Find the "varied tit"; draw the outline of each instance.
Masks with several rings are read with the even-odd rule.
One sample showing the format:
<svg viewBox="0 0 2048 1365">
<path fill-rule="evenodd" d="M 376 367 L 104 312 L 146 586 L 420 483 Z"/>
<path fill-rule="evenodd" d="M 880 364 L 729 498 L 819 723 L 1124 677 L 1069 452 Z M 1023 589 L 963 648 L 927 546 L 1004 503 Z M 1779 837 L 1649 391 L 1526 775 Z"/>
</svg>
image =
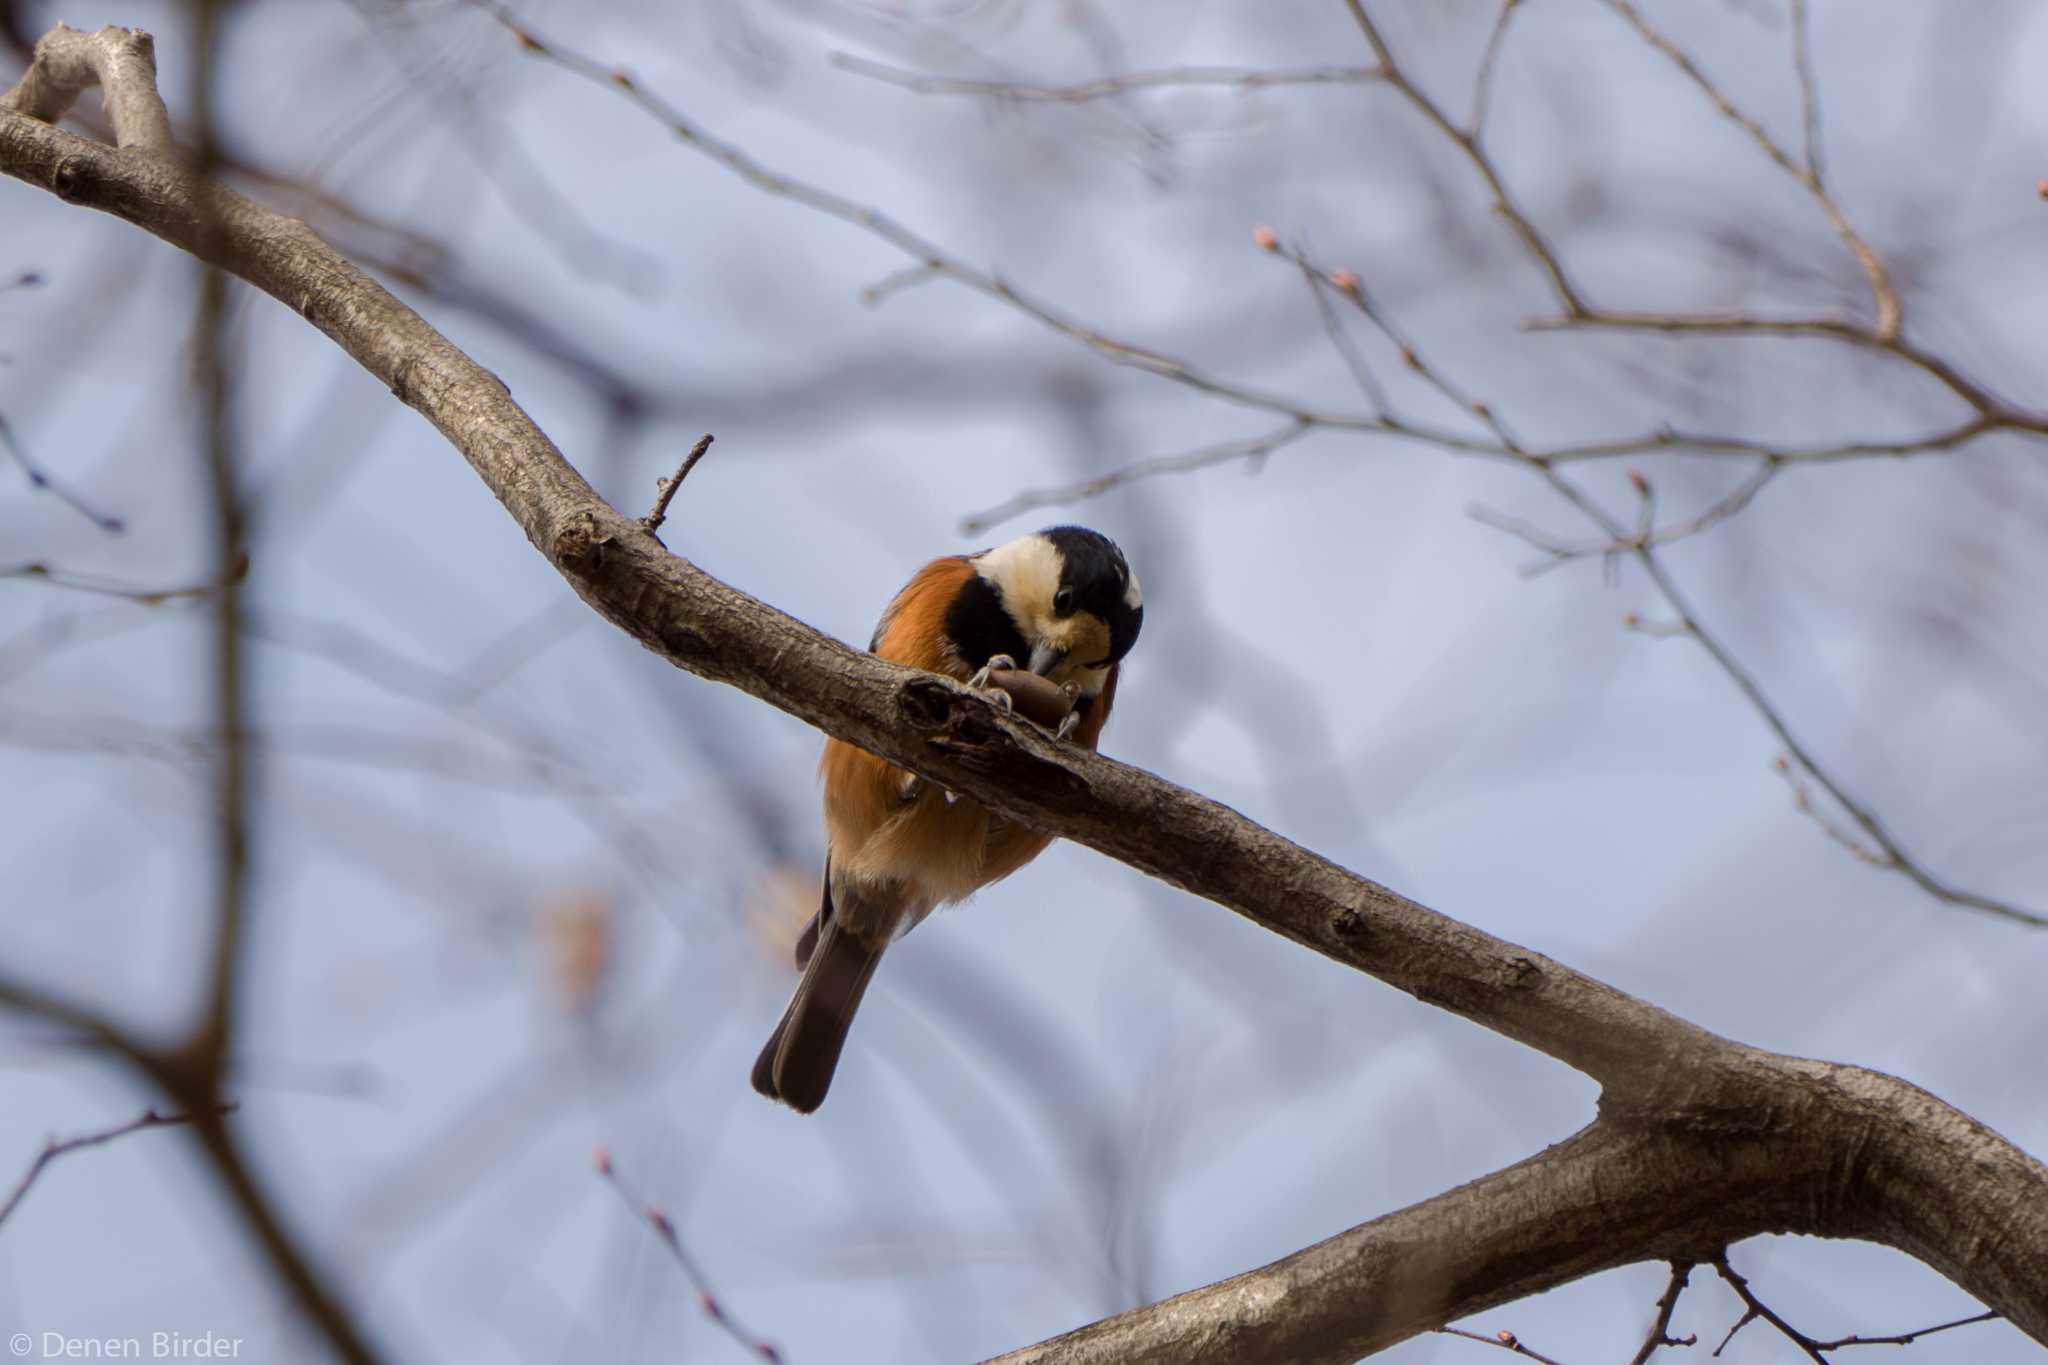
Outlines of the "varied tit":
<svg viewBox="0 0 2048 1365">
<path fill-rule="evenodd" d="M 807 1114 L 824 1100 L 856 1009 L 885 948 L 940 905 L 959 901 L 1022 867 L 1047 847 L 1051 838 L 950 794 L 850 744 L 828 739 L 821 762 L 827 854 L 821 907 L 795 946 L 802 980 L 752 1070 L 755 1090 Z M 1093 750 L 1113 704 L 1120 663 L 1139 635 L 1143 612 L 1140 584 L 1116 544 L 1092 530 L 1062 525 L 977 554 L 936 559 L 919 570 L 886 608 L 869 647 L 879 656 L 986 688 L 995 670 L 1021 668 L 1073 689 L 1075 709 L 1060 726 L 1061 735 Z"/>
</svg>

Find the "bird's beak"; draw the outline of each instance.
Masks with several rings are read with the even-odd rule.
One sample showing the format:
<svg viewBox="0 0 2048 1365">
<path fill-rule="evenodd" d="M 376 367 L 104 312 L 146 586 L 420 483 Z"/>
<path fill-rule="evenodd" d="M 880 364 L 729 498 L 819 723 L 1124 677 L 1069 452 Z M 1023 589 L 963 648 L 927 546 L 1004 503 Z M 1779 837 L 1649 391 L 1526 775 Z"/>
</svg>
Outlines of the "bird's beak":
<svg viewBox="0 0 2048 1365">
<path fill-rule="evenodd" d="M 1043 639 L 1033 645 L 1028 664 L 1029 671 L 1040 676 L 1049 677 L 1067 658 L 1067 650 L 1056 647 Z"/>
</svg>

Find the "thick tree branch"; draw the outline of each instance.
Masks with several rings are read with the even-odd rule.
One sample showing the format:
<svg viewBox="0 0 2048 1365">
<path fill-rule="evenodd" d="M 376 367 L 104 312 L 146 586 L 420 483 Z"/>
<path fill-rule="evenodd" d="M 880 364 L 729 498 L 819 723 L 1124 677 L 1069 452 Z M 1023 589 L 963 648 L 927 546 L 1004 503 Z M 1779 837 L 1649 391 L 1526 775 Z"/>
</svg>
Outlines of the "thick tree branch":
<svg viewBox="0 0 2048 1365">
<path fill-rule="evenodd" d="M 1724 1176 L 1703 1199 L 1699 1149 L 1655 1130 L 1603 1119 L 1566 1141 L 1509 1168 L 1347 1231 L 1270 1265 L 1095 1324 L 991 1361 L 988 1365 L 1171 1365 L 1194 1360 L 1349 1362 L 1463 1316 L 1636 1260 L 1719 1245 L 1719 1230 L 1735 1224 L 1765 1231 L 1786 1214 L 1779 1204 L 1788 1188 L 1764 1144 L 1723 1151 Z"/>
<path fill-rule="evenodd" d="M 164 157 L 110 149 L 22 117 L 0 114 L 0 169 L 73 203 L 115 214 L 238 275 L 301 313 L 448 437 L 553 566 L 607 619 L 679 667 L 746 692 L 1010 816 L 1085 844 L 1585 1072 L 1604 1086 L 1600 1120 L 1573 1139 L 1514 1167 L 1233 1280 L 1109 1321 L 1027 1359 L 1344 1360 L 1451 1319 L 1605 1267 L 1643 1259 L 1704 1259 L 1726 1242 L 1766 1230 L 1864 1237 L 1901 1248 L 1937 1267 L 2038 1339 L 2048 1342 L 2048 1169 L 1970 1119 L 1904 1082 L 1855 1068 L 1777 1057 L 1725 1040 L 1550 960 L 1445 917 L 1307 851 L 1224 806 L 1132 767 L 1058 744 L 958 685 L 850 649 L 670 555 L 640 523 L 601 501 L 497 380 L 300 224 L 224 191 L 206 191 Z"/>
</svg>

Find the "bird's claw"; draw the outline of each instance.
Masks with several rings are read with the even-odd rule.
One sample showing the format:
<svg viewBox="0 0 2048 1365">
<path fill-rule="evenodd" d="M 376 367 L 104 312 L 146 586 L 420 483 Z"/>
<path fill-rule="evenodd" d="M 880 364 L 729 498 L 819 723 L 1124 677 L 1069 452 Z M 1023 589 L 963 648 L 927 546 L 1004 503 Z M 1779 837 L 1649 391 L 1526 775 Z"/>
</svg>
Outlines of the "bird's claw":
<svg viewBox="0 0 2048 1365">
<path fill-rule="evenodd" d="M 1070 738 L 1080 724 L 1081 716 L 1079 710 L 1071 710 L 1062 718 L 1055 732 L 1056 740 L 1064 741 Z"/>
<path fill-rule="evenodd" d="M 969 686 L 983 693 L 991 705 L 1004 712 L 1014 712 L 1014 700 L 1008 691 L 991 685 L 991 675 L 996 671 L 1016 670 L 1017 665 L 1013 658 L 1005 654 L 995 654 L 970 679 Z"/>
</svg>

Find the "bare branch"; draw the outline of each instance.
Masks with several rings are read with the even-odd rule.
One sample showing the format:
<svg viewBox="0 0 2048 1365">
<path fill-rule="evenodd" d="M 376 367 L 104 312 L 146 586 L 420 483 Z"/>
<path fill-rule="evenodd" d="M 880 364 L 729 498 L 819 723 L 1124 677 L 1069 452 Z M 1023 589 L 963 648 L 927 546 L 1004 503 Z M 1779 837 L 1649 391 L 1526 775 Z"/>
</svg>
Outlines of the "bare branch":
<svg viewBox="0 0 2048 1365">
<path fill-rule="evenodd" d="M 1491 1337 L 1462 1329 L 1449 1327 L 1435 1328 L 1437 1333 L 1466 1339 L 1502 1349 L 1519 1356 L 1536 1360 L 1545 1365 L 1561 1365 L 1559 1362 L 1528 1347 L 1511 1331 L 1503 1329 Z"/>
<path fill-rule="evenodd" d="M 1858 859 L 1878 868 L 1892 870 L 1898 866 L 1895 858 L 1888 852 L 1872 849 L 1853 834 L 1841 828 L 1814 803 L 1799 766 L 1786 756 L 1781 755 L 1773 760 L 1773 768 L 1785 779 L 1791 792 L 1795 809 L 1807 816 L 1830 838 L 1845 848 Z"/>
<path fill-rule="evenodd" d="M 1368 295 L 1357 273 L 1346 269 L 1327 272 L 1327 276 L 1338 293 L 1373 325 L 1395 349 L 1404 365 L 1447 400 L 1470 415 L 1494 436 L 1500 450 L 1511 457 L 1523 457 L 1526 453 L 1489 404 L 1472 397 L 1424 358 L 1412 340 L 1399 331 L 1385 312 Z M 1318 274 L 1324 274 L 1297 254 L 1294 258 L 1302 268 Z"/>
<path fill-rule="evenodd" d="M 59 482 L 30 457 L 17 438 L 4 414 L 0 414 L 0 444 L 21 469 L 32 487 L 50 493 L 108 534 L 119 534 L 127 528 L 123 519 L 97 510 L 81 496 Z"/>
<path fill-rule="evenodd" d="M 1886 336 L 1857 323 L 1831 319 L 1757 317 L 1733 314 L 1672 314 L 1591 310 L 1574 315 L 1533 319 L 1524 324 L 1529 330 L 1609 329 L 1724 336 L 1761 336 L 1826 338 L 1893 356 L 1928 374 L 1997 426 L 2036 435 L 2048 434 L 2048 415 L 2016 407 L 1965 375 L 1951 363 L 1897 335 Z"/>
<path fill-rule="evenodd" d="M 250 807 L 250 757 L 246 745 L 242 583 L 247 568 L 246 523 L 229 387 L 230 358 L 226 322 L 229 275 L 214 264 L 223 228 L 213 116 L 221 9 L 216 0 L 204 0 L 196 9 L 192 87 L 195 204 L 200 213 L 194 228 L 201 239 L 194 345 L 194 382 L 200 401 L 200 436 L 211 503 L 215 577 L 213 628 L 214 835 L 215 919 L 207 1009 L 185 1046 L 197 1090 L 219 1092 L 238 1023 L 248 939 L 249 877 L 254 830 Z"/>
<path fill-rule="evenodd" d="M 1386 81 L 1464 153 L 1486 184 L 1501 215 L 1510 223 L 1528 253 L 1541 268 L 1566 315 L 1574 317 L 1586 311 L 1583 295 L 1572 280 L 1557 254 L 1523 211 L 1480 146 L 1476 133 L 1460 128 L 1406 75 L 1365 7 L 1365 0 L 1344 0 L 1374 52 Z"/>
<path fill-rule="evenodd" d="M 1963 889 L 1937 877 L 1907 854 L 1874 811 L 1855 800 L 1794 734 L 1787 721 L 1756 680 L 1718 637 L 1703 626 L 1696 613 L 1652 548 L 1643 545 L 1632 552 L 1688 633 L 1696 639 L 1749 702 L 1790 756 L 1849 816 L 1889 863 L 1937 900 L 2033 927 L 2048 927 L 2048 916 L 2006 900 Z"/>
<path fill-rule="evenodd" d="M 651 534 L 656 533 L 664 522 L 668 506 L 682 483 L 709 449 L 714 439 L 712 433 L 704 433 L 687 453 L 672 477 L 658 481 L 656 500 L 650 512 L 642 521 L 643 527 Z"/>
<path fill-rule="evenodd" d="M 879 305 L 895 294 L 939 278 L 940 274 L 933 266 L 919 264 L 896 270 L 860 292 L 861 303 L 872 307 Z"/>
<path fill-rule="evenodd" d="M 1475 142 L 1483 140 L 1497 66 L 1509 23 L 1521 0 L 1500 0 L 1500 7 L 1484 47 L 1475 78 L 1473 104 L 1467 127 L 1468 132 Z"/>
<path fill-rule="evenodd" d="M 1689 1347 L 1697 1344 L 1697 1336 L 1692 1333 L 1681 1339 L 1669 1335 L 1670 1324 L 1679 1300 L 1687 1285 L 1694 1266 L 1691 1261 L 1673 1261 L 1671 1265 L 1671 1275 L 1664 1292 L 1657 1301 L 1655 1318 L 1644 1340 L 1629 1365 L 1645 1365 L 1656 1351 L 1663 1346 L 1678 1346 Z"/>
<path fill-rule="evenodd" d="M 1783 467 L 1767 458 L 1735 488 L 1691 517 L 1655 525 L 1648 518 L 1655 505 L 1647 495 L 1642 502 L 1644 516 L 1632 532 L 1620 538 L 1575 541 L 1551 535 L 1526 520 L 1507 515 L 1481 505 L 1469 510 L 1472 519 L 1512 535 L 1544 553 L 1548 557 L 1522 571 L 1529 578 L 1579 559 L 1593 557 L 1609 558 L 1647 546 L 1662 546 L 1700 534 L 1742 511 Z"/>
<path fill-rule="evenodd" d="M 1923 1337 L 1965 1326 L 1997 1320 L 2002 1316 L 1993 1310 L 1896 1335 L 1880 1337 L 1866 1337 L 1855 1335 L 1817 1344 L 1817 1348 L 1823 1352 L 1852 1346 L 1875 1345 L 1908 1345 Z"/>
<path fill-rule="evenodd" d="M 4 1199 L 0 1199 L 0 1225 L 17 1208 L 48 1165 L 60 1157 L 87 1148 L 99 1146 L 144 1129 L 184 1124 L 192 1121 L 192 1115 L 178 1112 L 166 1113 L 150 1108 L 135 1118 L 110 1127 L 62 1139 L 49 1139 Z M 233 1101 L 217 1106 L 216 1114 L 223 1117 L 234 1112 L 238 1106 Z"/>
<path fill-rule="evenodd" d="M 1719 113 L 1749 134 L 1768 158 L 1808 190 L 1834 230 L 1853 253 L 1866 276 L 1876 304 L 1875 337 L 1887 341 L 1897 339 L 1902 321 L 1901 302 L 1880 257 L 1849 221 L 1822 180 L 1816 155 L 1818 116 L 1810 71 L 1802 58 L 1799 65 L 1808 139 L 1808 164 L 1802 167 L 1755 118 L 1735 105 L 1681 48 L 1649 23 L 1630 0 L 1602 0 L 1706 95 Z M 1795 5 L 1793 24 L 1797 52 L 1804 53 L 1804 6 Z"/>
<path fill-rule="evenodd" d="M 1328 277 L 1307 262 L 1303 254 L 1295 253 L 1292 257 L 1299 267 L 1317 311 L 1326 336 L 1351 375 L 1355 384 L 1370 404 L 1375 416 L 1384 418 L 1390 411 L 1388 396 L 1355 343 L 1345 330 L 1325 289 L 1356 290 L 1356 277 L 1347 272 L 1336 273 Z"/>
<path fill-rule="evenodd" d="M 2001 1315 L 1995 1311 L 1988 1311 L 1910 1332 L 1884 1337 L 1849 1336 L 1823 1342 L 1797 1329 L 1760 1299 L 1744 1276 L 1733 1269 L 1724 1250 L 1711 1259 L 1711 1264 L 1744 1305 L 1745 1312 L 1730 1328 L 1712 1355 L 1718 1358 L 1738 1332 L 1751 1322 L 1760 1319 L 1766 1321 L 1817 1365 L 1828 1365 L 1826 1352 L 1853 1346 L 1874 1345 L 1907 1345 L 1924 1336 L 1998 1319 Z"/>
<path fill-rule="evenodd" d="M 40 559 L 7 566 L 0 566 L 0 579 L 16 578 L 92 595 L 119 599 L 152 607 L 175 601 L 210 597 L 219 591 L 219 583 L 208 582 L 163 588 L 152 588 L 96 575 L 67 570 Z M 248 562 L 245 555 L 238 561 L 236 579 L 246 577 Z"/>
<path fill-rule="evenodd" d="M 1793 63 L 1800 92 L 1804 138 L 1804 160 L 1807 173 L 1816 186 L 1825 184 L 1820 105 L 1810 51 L 1810 25 L 1807 0 L 1789 0 Z"/>
<path fill-rule="evenodd" d="M 1828 1365 L 1817 1344 L 1793 1327 L 1756 1297 L 1743 1277 L 1731 1267 L 1724 1252 L 1713 1260 L 1715 1269 L 1746 1306 L 1744 1314 L 1731 1328 L 1712 1354 L 1717 1359 L 1739 1331 L 1750 1322 L 1761 1318 L 1767 1321 L 1818 1365 Z"/>
<path fill-rule="evenodd" d="M 839 51 L 830 55 L 833 66 L 919 94 L 987 96 L 1023 101 L 1077 103 L 1112 97 L 1140 90 L 1196 86 L 1214 86 L 1245 90 L 1281 86 L 1362 84 L 1384 79 L 1378 68 L 1331 66 L 1264 70 L 1251 68 L 1188 66 L 1125 73 L 1095 80 L 1068 84 L 1046 84 L 936 76 L 892 66 Z"/>
<path fill-rule="evenodd" d="M 1897 441 L 1865 441 L 1813 446 L 1786 446 L 1741 438 L 1664 429 L 1641 437 L 1532 450 L 1532 458 L 1559 464 L 1660 452 L 1720 456 L 1754 455 L 1775 464 L 1818 464 L 1874 457 L 1899 458 L 1939 451 L 1951 451 L 1991 432 L 2005 430 L 2038 437 L 2048 434 L 2048 428 L 2038 431 L 1979 414 L 1955 426 L 1923 436 Z"/>
<path fill-rule="evenodd" d="M 1239 460 L 1250 462 L 1255 470 L 1259 460 L 1307 435 L 1315 424 L 1296 421 L 1254 437 L 1204 447 L 1185 453 L 1149 458 L 1070 485 L 1023 491 L 1003 503 L 965 517 L 960 524 L 964 534 L 975 534 L 1035 508 L 1066 505 L 1096 496 L 1123 485 L 1151 477 L 1185 472 Z"/>
<path fill-rule="evenodd" d="M 772 1365 L 779 1365 L 783 1358 L 778 1348 L 765 1339 L 745 1329 L 718 1298 L 701 1268 L 682 1242 L 671 1218 L 659 1207 L 641 1199 L 626 1186 L 607 1150 L 600 1147 L 595 1154 L 594 1163 L 597 1172 L 614 1190 L 627 1209 L 651 1227 L 683 1271 L 696 1294 L 700 1310 L 725 1333 L 750 1353 Z"/>
</svg>

